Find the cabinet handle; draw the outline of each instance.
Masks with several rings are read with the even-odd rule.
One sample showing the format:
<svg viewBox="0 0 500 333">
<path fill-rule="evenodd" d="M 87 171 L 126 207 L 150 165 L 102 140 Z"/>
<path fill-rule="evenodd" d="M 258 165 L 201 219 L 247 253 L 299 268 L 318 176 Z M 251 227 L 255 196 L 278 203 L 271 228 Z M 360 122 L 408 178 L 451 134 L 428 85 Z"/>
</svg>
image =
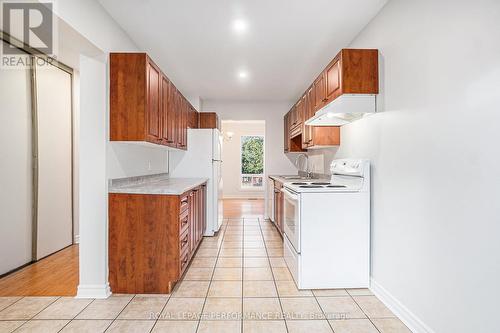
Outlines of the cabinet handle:
<svg viewBox="0 0 500 333">
<path fill-rule="evenodd" d="M 329 99 L 325 98 L 321 101 L 323 102 L 327 102 L 328 100 Z"/>
<path fill-rule="evenodd" d="M 181 200 L 181 204 L 187 204 L 188 202 L 188 198 Z"/>
</svg>

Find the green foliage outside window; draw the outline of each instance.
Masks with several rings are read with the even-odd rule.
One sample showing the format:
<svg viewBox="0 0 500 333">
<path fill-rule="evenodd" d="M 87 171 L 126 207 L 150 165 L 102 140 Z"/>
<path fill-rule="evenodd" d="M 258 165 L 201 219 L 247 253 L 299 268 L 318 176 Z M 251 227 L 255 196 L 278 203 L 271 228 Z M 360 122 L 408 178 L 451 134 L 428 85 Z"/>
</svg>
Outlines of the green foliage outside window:
<svg viewBox="0 0 500 333">
<path fill-rule="evenodd" d="M 242 136 L 241 139 L 241 156 L 242 174 L 263 174 L 264 144 L 264 138 L 260 136 Z"/>
</svg>

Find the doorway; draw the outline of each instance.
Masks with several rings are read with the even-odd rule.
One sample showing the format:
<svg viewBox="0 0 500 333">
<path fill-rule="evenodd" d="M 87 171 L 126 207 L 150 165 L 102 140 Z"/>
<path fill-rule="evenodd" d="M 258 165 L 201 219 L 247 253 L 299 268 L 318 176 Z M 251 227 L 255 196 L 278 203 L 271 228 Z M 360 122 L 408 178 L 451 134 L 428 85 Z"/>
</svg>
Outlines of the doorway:
<svg viewBox="0 0 500 333">
<path fill-rule="evenodd" d="M 256 201 L 252 204 L 263 205 L 265 194 L 265 138 L 266 124 L 264 120 L 244 120 L 240 121 L 230 120 L 224 120 L 221 127 L 222 131 L 223 143 L 222 155 L 223 159 L 222 170 L 224 207 L 232 205 L 232 200 L 235 203 L 241 202 Z"/>
</svg>

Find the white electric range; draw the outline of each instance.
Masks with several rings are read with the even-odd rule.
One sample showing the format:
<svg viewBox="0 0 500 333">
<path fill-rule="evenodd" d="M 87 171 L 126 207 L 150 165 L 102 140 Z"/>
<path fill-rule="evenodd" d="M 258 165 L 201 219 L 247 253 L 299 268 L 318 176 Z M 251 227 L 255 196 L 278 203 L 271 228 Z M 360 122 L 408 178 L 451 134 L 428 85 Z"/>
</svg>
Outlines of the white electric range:
<svg viewBox="0 0 500 333">
<path fill-rule="evenodd" d="M 316 181 L 285 183 L 283 191 L 285 195 L 284 214 L 284 254 L 285 260 L 299 289 L 360 288 L 369 287 L 370 248 L 370 161 L 357 159 L 333 160 L 330 167 L 331 175 L 330 181 Z"/>
</svg>

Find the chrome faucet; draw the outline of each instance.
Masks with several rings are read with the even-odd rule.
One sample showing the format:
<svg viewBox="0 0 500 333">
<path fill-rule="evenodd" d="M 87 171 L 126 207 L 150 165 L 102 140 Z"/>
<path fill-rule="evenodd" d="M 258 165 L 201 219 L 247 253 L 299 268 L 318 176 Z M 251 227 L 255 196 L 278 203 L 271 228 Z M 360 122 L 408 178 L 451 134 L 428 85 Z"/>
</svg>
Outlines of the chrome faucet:
<svg viewBox="0 0 500 333">
<path fill-rule="evenodd" d="M 306 177 L 307 179 L 311 179 L 312 178 L 312 174 L 309 168 L 309 159 L 307 154 L 299 154 L 296 159 L 295 164 L 298 170 L 300 171 L 300 167 L 299 164 L 301 157 L 304 157 L 306 162 L 306 165 L 305 170 L 301 170 L 305 172 L 306 172 Z"/>
</svg>

